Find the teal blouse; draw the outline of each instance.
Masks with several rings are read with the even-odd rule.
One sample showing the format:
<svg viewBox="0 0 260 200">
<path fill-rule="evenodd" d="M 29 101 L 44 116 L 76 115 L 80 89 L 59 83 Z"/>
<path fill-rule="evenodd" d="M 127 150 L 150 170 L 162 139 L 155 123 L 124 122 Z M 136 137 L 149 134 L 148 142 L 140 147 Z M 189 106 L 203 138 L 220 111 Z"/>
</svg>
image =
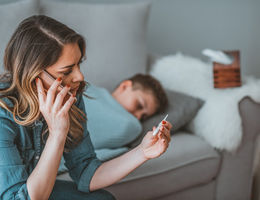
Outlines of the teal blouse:
<svg viewBox="0 0 260 200">
<path fill-rule="evenodd" d="M 30 199 L 27 189 L 26 183 L 27 179 L 35 167 L 40 157 L 44 147 L 41 134 L 46 124 L 45 120 L 36 120 L 33 125 L 27 126 L 21 126 L 15 122 L 11 113 L 0 107 L 0 199 L 22 199 L 20 200 Z M 96 170 L 101 164 L 101 163 L 96 157 L 85 122 L 82 125 L 84 129 L 84 137 L 80 144 L 67 153 L 63 153 L 65 164 L 69 171 L 71 177 L 77 185 L 78 190 L 84 192 L 89 192 L 89 185 L 92 177 Z M 84 102 L 82 99 L 82 94 L 76 97 L 78 100 L 75 105 L 85 112 Z M 8 103 L 8 100 L 4 100 Z"/>
</svg>

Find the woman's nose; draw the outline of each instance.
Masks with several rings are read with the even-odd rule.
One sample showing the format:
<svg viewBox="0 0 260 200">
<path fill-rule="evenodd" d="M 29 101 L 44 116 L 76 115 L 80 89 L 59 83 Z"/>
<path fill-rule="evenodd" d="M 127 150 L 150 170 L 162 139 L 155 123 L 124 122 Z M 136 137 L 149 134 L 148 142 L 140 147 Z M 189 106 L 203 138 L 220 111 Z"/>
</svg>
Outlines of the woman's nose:
<svg viewBox="0 0 260 200">
<path fill-rule="evenodd" d="M 74 77 L 73 78 L 73 82 L 79 82 L 84 80 L 84 76 L 79 67 L 77 67 L 75 71 Z"/>
</svg>

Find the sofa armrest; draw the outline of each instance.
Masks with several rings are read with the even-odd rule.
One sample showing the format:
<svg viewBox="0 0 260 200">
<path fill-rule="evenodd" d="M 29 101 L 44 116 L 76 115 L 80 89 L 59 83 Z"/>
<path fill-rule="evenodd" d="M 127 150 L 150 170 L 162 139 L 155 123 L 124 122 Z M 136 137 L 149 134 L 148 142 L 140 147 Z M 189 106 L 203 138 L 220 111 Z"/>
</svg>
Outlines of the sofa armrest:
<svg viewBox="0 0 260 200">
<path fill-rule="evenodd" d="M 228 200 L 232 199 L 241 200 L 248 200 L 250 199 L 252 183 L 253 171 L 253 164 L 254 154 L 256 143 L 255 139 L 257 135 L 260 131 L 260 123 L 258 122 L 258 118 L 260 115 L 260 105 L 251 99 L 251 98 L 247 96 L 240 100 L 238 105 L 242 123 L 243 135 L 242 141 L 240 146 L 238 150 L 234 153 L 222 152 L 222 163 L 219 174 L 217 178 L 216 195 L 216 200 Z"/>
<path fill-rule="evenodd" d="M 255 140 L 257 136 L 260 131 L 260 125 L 259 121 L 260 111 L 260 103 L 255 102 L 253 99 L 248 96 L 247 96 L 240 100 L 239 105 L 239 110 L 242 121 L 243 132 L 243 136 L 242 143 L 246 143 L 246 142 L 251 140 Z"/>
</svg>

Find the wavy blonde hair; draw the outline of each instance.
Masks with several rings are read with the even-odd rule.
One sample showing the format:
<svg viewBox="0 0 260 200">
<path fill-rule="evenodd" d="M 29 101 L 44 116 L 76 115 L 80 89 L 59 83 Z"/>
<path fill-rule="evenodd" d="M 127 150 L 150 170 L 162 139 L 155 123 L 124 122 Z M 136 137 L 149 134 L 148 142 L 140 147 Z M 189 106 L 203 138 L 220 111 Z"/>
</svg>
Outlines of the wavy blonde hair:
<svg viewBox="0 0 260 200">
<path fill-rule="evenodd" d="M 40 117 L 41 115 L 39 108 L 39 104 L 35 79 L 46 67 L 55 64 L 59 57 L 60 57 L 64 44 L 77 43 L 81 52 L 81 59 L 85 58 L 85 49 L 86 47 L 84 38 L 65 25 L 49 17 L 41 15 L 32 16 L 22 21 L 12 36 L 5 50 L 4 63 L 5 73 L 1 75 L 0 82 L 8 82 L 8 87 L 0 89 L 0 106 L 11 112 L 16 123 L 25 126 L 30 125 Z M 83 136 L 83 128 L 81 123 L 86 121 L 86 117 L 84 113 L 74 105 L 73 105 L 69 111 L 70 123 L 69 133 L 66 140 L 65 149 L 69 149 L 80 142 Z M 13 106 L 8 106 L 2 98 L 6 97 L 8 99 L 12 102 Z M 83 92 L 86 82 L 82 81 L 78 93 Z M 48 126 L 45 131 L 48 133 Z"/>
</svg>

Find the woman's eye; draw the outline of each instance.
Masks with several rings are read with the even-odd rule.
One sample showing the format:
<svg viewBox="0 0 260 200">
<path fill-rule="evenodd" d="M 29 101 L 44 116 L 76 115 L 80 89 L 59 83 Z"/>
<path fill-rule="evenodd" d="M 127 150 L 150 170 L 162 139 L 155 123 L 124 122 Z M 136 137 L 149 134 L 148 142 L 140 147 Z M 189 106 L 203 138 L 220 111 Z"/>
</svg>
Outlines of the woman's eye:
<svg viewBox="0 0 260 200">
<path fill-rule="evenodd" d="M 71 70 L 70 70 L 66 72 L 63 72 L 64 75 L 68 75 L 73 71 Z"/>
</svg>

